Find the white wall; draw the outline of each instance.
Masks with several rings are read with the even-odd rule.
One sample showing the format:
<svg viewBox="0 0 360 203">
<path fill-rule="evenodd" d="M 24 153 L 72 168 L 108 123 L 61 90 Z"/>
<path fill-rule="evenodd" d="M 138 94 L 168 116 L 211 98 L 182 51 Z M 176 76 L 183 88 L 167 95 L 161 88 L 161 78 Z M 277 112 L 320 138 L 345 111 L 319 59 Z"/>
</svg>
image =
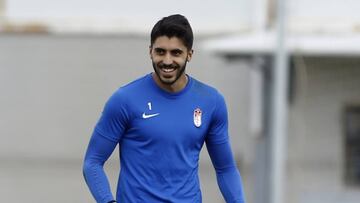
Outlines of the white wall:
<svg viewBox="0 0 360 203">
<path fill-rule="evenodd" d="M 358 11 L 360 8 L 360 2 L 356 0 L 318 0 L 314 1 L 310 0 L 290 0 L 288 3 L 287 11 L 289 19 L 288 20 L 290 30 L 299 33 L 354 33 L 360 33 L 360 15 Z"/>
<path fill-rule="evenodd" d="M 148 53 L 149 38 L 145 37 L 127 36 L 56 35 L 43 35 L 0 35 L 0 42 L 0 140 L 0 202 L 10 202 L 18 193 L 22 194 L 17 201 L 42 202 L 92 202 L 81 173 L 82 160 L 93 128 L 107 99 L 118 87 L 127 83 L 152 71 L 151 63 Z M 248 134 L 247 108 L 248 102 L 247 69 L 246 63 L 238 65 L 227 65 L 223 60 L 196 48 L 202 39 L 196 37 L 194 58 L 187 66 L 188 73 L 200 80 L 216 87 L 224 94 L 229 108 L 231 142 L 235 156 L 243 164 L 250 161 L 251 152 L 251 141 Z M 204 202 L 220 202 L 222 201 L 211 164 L 205 149 L 201 157 L 200 172 Z M 112 188 L 115 189 L 119 165 L 117 159 L 118 153 L 114 153 L 107 167 Z"/>
<path fill-rule="evenodd" d="M 2 48 L 0 52 L 1 60 L 0 86 L 2 94 L 0 107 L 2 112 L 0 116 L 1 124 L 0 134 L 6 141 L 0 143 L 0 157 L 59 158 L 82 158 L 83 152 L 89 136 L 106 100 L 118 87 L 152 71 L 150 60 L 148 54 L 148 39 L 140 37 L 114 37 L 74 36 L 28 35 L 1 36 Z M 234 140 L 236 154 L 243 154 L 242 145 L 246 149 L 246 145 L 247 127 L 246 115 L 247 95 L 246 63 L 242 67 L 225 65 L 222 61 L 195 48 L 194 60 L 189 64 L 188 72 L 201 80 L 218 88 L 225 96 L 229 105 L 231 133 Z"/>
<path fill-rule="evenodd" d="M 130 1 L 124 0 L 107 0 L 106 2 L 95 0 L 67 0 L 57 1 L 35 0 L 30 1 L 24 0 L 7 0 L 6 19 L 15 22 L 38 22 L 47 24 L 53 27 L 57 30 L 72 30 L 89 31 L 114 30 L 122 32 L 135 32 L 148 33 L 154 23 L 164 16 L 177 13 L 183 14 L 188 17 L 193 27 L 195 32 L 225 32 L 243 29 L 249 26 L 251 18 L 251 1 L 245 0 L 231 0 L 219 1 L 215 0 L 199 1 L 184 0 L 182 1 L 166 1 L 162 0 L 144 1 L 134 0 Z M 240 8 L 243 12 L 238 12 Z"/>
<path fill-rule="evenodd" d="M 218 0 L 197 1 L 185 0 L 180 2 L 176 1 L 166 1 L 162 0 L 146 1 L 107 0 L 106 2 L 95 0 L 66 0 L 58 1 L 36 0 L 5 0 L 6 7 L 4 16 L 7 21 L 17 23 L 26 22 L 35 23 L 43 23 L 48 26 L 54 31 L 109 32 L 131 32 L 148 33 L 151 27 L 159 18 L 175 13 L 181 13 L 187 16 L 193 25 L 195 32 L 208 33 L 222 33 L 248 31 L 256 29 L 257 23 L 264 19 L 257 19 L 269 15 L 260 12 L 269 11 L 267 5 L 277 1 L 271 0 L 234 0 L 216 1 Z M 296 33 L 360 33 L 360 2 L 357 0 L 318 0 L 314 1 L 310 0 L 289 0 L 287 3 L 287 13 L 289 26 L 290 30 Z M 269 16 L 274 17 L 274 11 L 270 11 Z M 263 7 L 259 9 L 259 5 Z"/>
<path fill-rule="evenodd" d="M 358 202 L 360 195 L 358 188 L 353 188 L 345 185 L 344 177 L 345 157 L 344 150 L 343 111 L 346 104 L 353 103 L 359 103 L 360 99 L 360 60 L 357 58 L 332 58 L 328 57 L 320 58 L 313 58 L 302 58 L 303 62 L 297 64 L 297 77 L 296 98 L 290 109 L 288 157 L 288 164 L 289 168 L 288 173 L 288 194 L 289 201 L 294 203 L 307 202 L 311 203 L 320 202 L 337 203 L 335 202 L 352 203 Z"/>
</svg>

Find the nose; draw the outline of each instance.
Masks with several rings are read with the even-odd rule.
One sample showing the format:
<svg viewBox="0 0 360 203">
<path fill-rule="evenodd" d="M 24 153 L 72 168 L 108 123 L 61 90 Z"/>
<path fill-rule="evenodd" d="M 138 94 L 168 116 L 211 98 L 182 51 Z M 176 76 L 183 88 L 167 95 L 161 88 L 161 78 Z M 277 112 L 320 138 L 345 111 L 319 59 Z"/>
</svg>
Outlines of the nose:
<svg viewBox="0 0 360 203">
<path fill-rule="evenodd" d="M 163 63 L 166 65 L 171 65 L 173 62 L 171 54 L 167 54 L 164 56 Z"/>
</svg>

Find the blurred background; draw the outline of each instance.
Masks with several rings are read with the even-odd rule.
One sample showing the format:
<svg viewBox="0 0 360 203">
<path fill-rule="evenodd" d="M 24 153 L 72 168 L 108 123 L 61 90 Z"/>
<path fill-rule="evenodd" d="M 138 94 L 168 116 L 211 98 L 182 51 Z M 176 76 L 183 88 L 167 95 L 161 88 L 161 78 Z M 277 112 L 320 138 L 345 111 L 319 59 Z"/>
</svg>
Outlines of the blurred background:
<svg viewBox="0 0 360 203">
<path fill-rule="evenodd" d="M 119 87 L 152 71 L 148 50 L 151 28 L 160 18 L 179 12 L 189 19 L 195 33 L 194 56 L 187 69 L 188 74 L 215 87 L 222 92 L 227 102 L 229 112 L 231 144 L 242 176 L 247 203 L 354 203 L 360 201 L 360 2 L 356 0 L 319 0 L 315 1 L 277 0 L 174 1 L 68 0 L 56 1 L 34 0 L 0 0 L 0 202 L 29 202 L 33 203 L 52 202 L 94 202 L 82 177 L 82 161 L 93 128 L 108 97 Z M 203 203 L 217 203 L 224 202 L 217 186 L 214 170 L 204 146 L 199 164 Z M 114 153 L 105 167 L 114 192 L 119 169 L 118 153 Z"/>
</svg>

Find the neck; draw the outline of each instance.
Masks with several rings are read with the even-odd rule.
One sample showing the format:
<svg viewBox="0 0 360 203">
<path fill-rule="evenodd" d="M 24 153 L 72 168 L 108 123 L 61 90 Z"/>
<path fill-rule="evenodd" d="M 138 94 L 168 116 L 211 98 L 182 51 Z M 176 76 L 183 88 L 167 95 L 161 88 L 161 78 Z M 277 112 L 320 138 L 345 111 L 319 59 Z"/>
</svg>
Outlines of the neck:
<svg viewBox="0 0 360 203">
<path fill-rule="evenodd" d="M 172 84 L 168 84 L 164 83 L 160 80 L 156 74 L 153 71 L 152 76 L 157 85 L 162 89 L 168 92 L 175 93 L 181 91 L 187 85 L 188 79 L 188 78 L 184 72 L 180 77 L 179 77 L 177 81 L 176 81 Z"/>
</svg>

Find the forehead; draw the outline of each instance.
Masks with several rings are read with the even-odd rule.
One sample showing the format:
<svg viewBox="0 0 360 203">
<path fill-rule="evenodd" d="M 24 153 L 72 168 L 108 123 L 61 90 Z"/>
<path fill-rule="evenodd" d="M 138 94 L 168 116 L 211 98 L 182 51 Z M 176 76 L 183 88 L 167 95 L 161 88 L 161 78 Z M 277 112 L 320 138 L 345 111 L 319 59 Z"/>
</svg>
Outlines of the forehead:
<svg viewBox="0 0 360 203">
<path fill-rule="evenodd" d="M 160 48 L 168 50 L 178 49 L 186 51 L 185 50 L 187 49 L 183 42 L 180 38 L 176 37 L 172 37 L 170 38 L 166 36 L 161 36 L 157 38 L 156 39 L 153 44 L 153 48 Z"/>
</svg>

